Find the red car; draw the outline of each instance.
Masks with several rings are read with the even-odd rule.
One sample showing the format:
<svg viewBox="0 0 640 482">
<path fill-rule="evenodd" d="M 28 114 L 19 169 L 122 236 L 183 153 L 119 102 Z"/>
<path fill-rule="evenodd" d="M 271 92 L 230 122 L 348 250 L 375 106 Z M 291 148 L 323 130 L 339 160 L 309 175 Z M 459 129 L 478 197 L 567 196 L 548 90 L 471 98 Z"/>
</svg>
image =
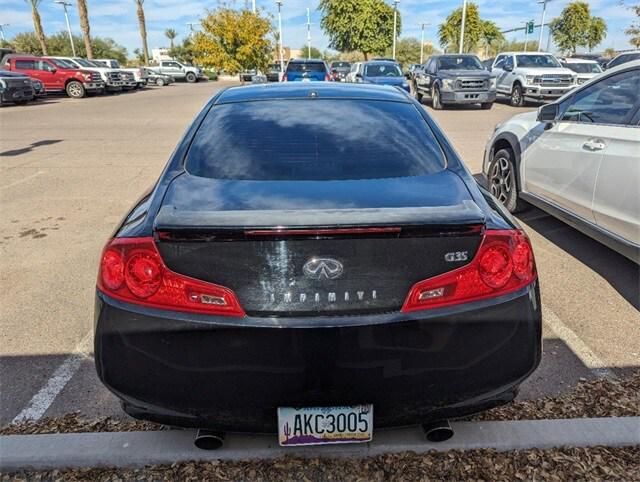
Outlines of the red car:
<svg viewBox="0 0 640 482">
<path fill-rule="evenodd" d="M 32 78 L 40 80 L 44 85 L 47 92 L 65 92 L 71 98 L 83 98 L 87 93 L 96 92 L 102 92 L 104 88 L 104 83 L 99 73 L 79 69 L 72 66 L 66 62 L 55 59 L 47 59 L 35 56 L 12 54 L 3 57 L 3 68 L 10 71 L 21 72 Z"/>
</svg>

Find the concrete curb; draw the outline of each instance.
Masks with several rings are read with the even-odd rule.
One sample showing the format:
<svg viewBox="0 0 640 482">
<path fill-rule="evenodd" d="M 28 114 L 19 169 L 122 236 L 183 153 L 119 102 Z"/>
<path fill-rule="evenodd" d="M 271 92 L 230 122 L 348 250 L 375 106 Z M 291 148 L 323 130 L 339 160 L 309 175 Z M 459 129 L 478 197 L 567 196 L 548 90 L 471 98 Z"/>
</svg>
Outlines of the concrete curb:
<svg viewBox="0 0 640 482">
<path fill-rule="evenodd" d="M 210 452 L 197 449 L 193 444 L 194 431 L 173 430 L 150 432 L 124 432 L 1 436 L 0 441 L 0 471 L 11 472 L 27 468 L 43 470 L 76 467 L 138 467 L 187 461 L 268 459 L 288 455 L 307 457 L 364 457 L 387 453 L 409 451 L 420 453 L 429 451 L 466 450 L 484 448 L 502 451 L 537 448 L 605 446 L 616 447 L 640 445 L 640 416 L 615 418 L 571 419 L 526 421 L 453 422 L 454 436 L 448 441 L 434 444 L 427 442 L 421 430 L 417 428 L 378 431 L 371 443 L 361 444 L 289 448 L 280 448 L 274 436 L 229 435 L 222 449 Z"/>
</svg>

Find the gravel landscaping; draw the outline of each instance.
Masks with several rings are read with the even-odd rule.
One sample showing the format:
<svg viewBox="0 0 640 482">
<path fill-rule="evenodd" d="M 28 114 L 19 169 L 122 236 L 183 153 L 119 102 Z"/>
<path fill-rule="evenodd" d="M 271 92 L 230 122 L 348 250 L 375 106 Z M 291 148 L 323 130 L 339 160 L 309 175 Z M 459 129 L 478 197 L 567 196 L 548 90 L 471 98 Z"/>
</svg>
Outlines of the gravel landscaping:
<svg viewBox="0 0 640 482">
<path fill-rule="evenodd" d="M 592 481 L 609 480 L 640 480 L 640 448 L 622 448 L 614 449 L 597 447 L 593 448 L 571 448 L 552 450 L 534 450 L 503 452 L 496 452 L 492 450 L 455 451 L 417 455 L 413 453 L 392 454 L 363 459 L 304 459 L 289 457 L 265 461 L 185 463 L 136 469 L 83 469 L 5 474 L 0 477 L 1 481 L 110 481 L 133 480 L 156 481 L 235 480 L 260 481 L 321 481 L 338 480 L 355 481 L 456 480 L 481 480 L 504 481 L 531 480 L 559 481 L 570 480 Z"/>
<path fill-rule="evenodd" d="M 575 387 L 566 393 L 557 397 L 520 401 L 476 415 L 471 420 L 531 420 L 565 418 L 604 417 L 640 416 L 640 370 L 636 370 L 631 375 L 619 380 L 600 379 L 591 381 L 582 381 Z M 27 421 L 3 427 L 0 431 L 0 435 L 94 432 L 134 431 L 161 430 L 162 426 L 153 423 L 137 421 L 132 419 L 119 420 L 110 418 L 103 418 L 91 420 L 85 419 L 78 413 L 72 413 L 62 417 L 54 418 L 44 418 L 36 422 Z"/>
</svg>

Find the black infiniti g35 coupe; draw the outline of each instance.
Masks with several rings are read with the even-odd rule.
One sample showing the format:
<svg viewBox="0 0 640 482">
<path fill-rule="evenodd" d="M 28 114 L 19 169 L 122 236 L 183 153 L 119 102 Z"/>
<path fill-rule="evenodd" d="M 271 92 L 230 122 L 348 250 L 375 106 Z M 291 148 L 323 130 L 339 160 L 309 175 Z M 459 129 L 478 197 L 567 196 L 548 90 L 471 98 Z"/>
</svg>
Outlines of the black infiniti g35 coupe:
<svg viewBox="0 0 640 482">
<path fill-rule="evenodd" d="M 237 87 L 221 91 L 206 104 L 177 146 L 157 184 L 130 211 L 103 250 L 98 277 L 95 318 L 95 359 L 100 380 L 122 400 L 124 410 L 134 417 L 176 426 L 231 432 L 277 432 L 282 445 L 368 441 L 374 428 L 421 424 L 462 416 L 511 401 L 522 383 L 538 365 L 541 355 L 541 306 L 534 258 L 528 237 L 505 210 L 475 182 L 435 122 L 413 99 L 391 87 L 327 83 L 301 83 Z"/>
</svg>

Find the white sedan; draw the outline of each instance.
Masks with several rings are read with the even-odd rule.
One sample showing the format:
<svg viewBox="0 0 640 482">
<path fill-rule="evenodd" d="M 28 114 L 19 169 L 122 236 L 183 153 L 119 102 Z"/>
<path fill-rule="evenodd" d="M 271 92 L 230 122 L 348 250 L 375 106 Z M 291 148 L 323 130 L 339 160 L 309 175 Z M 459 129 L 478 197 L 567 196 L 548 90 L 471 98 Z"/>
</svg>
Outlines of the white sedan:
<svg viewBox="0 0 640 482">
<path fill-rule="evenodd" d="M 483 171 L 489 191 L 512 213 L 524 208 L 528 202 L 551 214 L 640 264 L 640 61 L 632 61 L 607 71 L 554 102 L 541 107 L 538 111 L 517 115 L 497 127 L 486 147 L 483 166 Z"/>
</svg>

